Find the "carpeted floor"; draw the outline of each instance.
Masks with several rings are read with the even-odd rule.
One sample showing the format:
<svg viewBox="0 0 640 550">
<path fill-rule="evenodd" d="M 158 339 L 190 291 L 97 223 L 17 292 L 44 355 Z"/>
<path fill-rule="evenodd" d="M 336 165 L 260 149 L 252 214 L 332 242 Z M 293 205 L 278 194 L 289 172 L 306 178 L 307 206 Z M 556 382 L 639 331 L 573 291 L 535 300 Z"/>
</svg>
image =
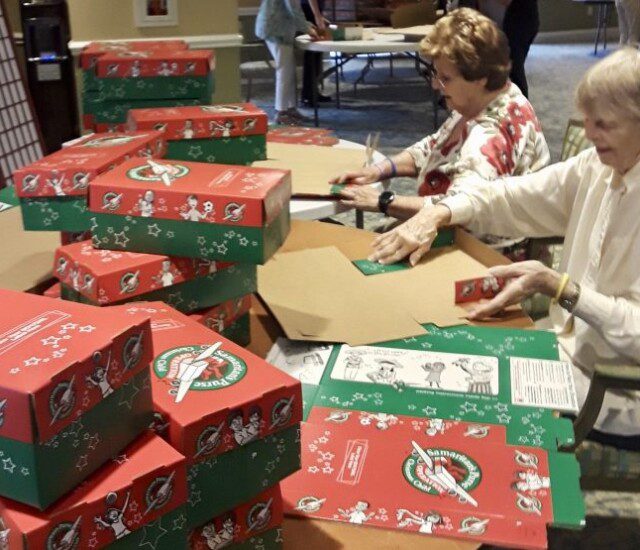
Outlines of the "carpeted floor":
<svg viewBox="0 0 640 550">
<path fill-rule="evenodd" d="M 342 108 L 338 110 L 334 104 L 323 105 L 320 112 L 321 126 L 333 129 L 341 138 L 363 143 L 370 131 L 382 131 L 379 150 L 391 155 L 434 131 L 433 109 L 429 92 L 424 81 L 415 71 L 413 61 L 394 59 L 394 75 L 390 76 L 388 59 L 378 59 L 355 95 L 352 86 L 364 62 L 357 60 L 345 66 L 344 79 L 341 83 Z M 565 44 L 561 45 L 537 45 L 532 48 L 527 64 L 531 100 L 542 124 L 554 161 L 558 159 L 567 119 L 576 114 L 573 101 L 573 90 L 586 69 L 598 60 L 592 54 L 592 44 Z M 588 515 L 586 528 L 582 531 L 550 530 L 550 548 L 571 550 L 612 549 L 618 550 L 640 548 L 640 496 L 620 493 L 590 492 L 585 494 Z M 273 71 L 262 62 L 242 67 L 253 75 L 252 100 L 273 115 Z M 395 190 L 407 194 L 415 194 L 416 182 L 409 178 L 397 178 L 391 185 Z M 375 228 L 381 221 L 381 215 L 366 214 L 366 227 Z M 334 81 L 326 81 L 324 93 L 335 95 Z M 339 218 L 344 223 L 353 223 L 353 215 L 348 212 Z M 446 114 L 440 110 L 440 123 Z M 311 115 L 311 110 L 302 110 L 306 114 Z"/>
</svg>

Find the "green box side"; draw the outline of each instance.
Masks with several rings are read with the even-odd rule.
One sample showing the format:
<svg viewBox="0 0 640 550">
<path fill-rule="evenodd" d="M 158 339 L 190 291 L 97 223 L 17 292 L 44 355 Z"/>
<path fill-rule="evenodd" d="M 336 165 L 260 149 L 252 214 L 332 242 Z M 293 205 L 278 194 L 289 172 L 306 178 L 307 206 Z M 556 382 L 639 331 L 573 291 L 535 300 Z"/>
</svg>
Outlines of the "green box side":
<svg viewBox="0 0 640 550">
<path fill-rule="evenodd" d="M 116 455 L 150 425 L 153 409 L 150 385 L 149 370 L 145 369 L 62 431 L 45 443 L 29 444 L 6 438 L 0 438 L 0 451 L 4 467 L 0 482 L 0 494 L 43 510 L 75 487 L 107 461 Z M 56 465 L 55 475 L 51 475 L 52 465 Z"/>
<path fill-rule="evenodd" d="M 163 76 L 140 78 L 97 78 L 98 88 L 105 99 L 121 100 L 126 99 L 171 99 L 206 98 L 209 103 L 215 90 L 214 73 L 210 72 L 208 76 L 172 77 L 161 77 Z"/>
<path fill-rule="evenodd" d="M 86 196 L 72 196 L 68 197 L 55 197 L 19 198 L 23 221 L 24 230 L 41 231 L 57 231 L 82 232 L 90 229 L 90 214 L 87 209 Z"/>
<path fill-rule="evenodd" d="M 220 332 L 222 336 L 230 340 L 243 347 L 248 346 L 251 340 L 250 325 L 250 319 L 249 312 L 239 318 L 227 328 Z"/>
<path fill-rule="evenodd" d="M 220 271 L 169 287 L 159 289 L 110 304 L 115 305 L 131 302 L 142 301 L 162 301 L 184 313 L 190 313 L 202 309 L 214 306 L 226 301 L 255 292 L 257 288 L 257 269 L 255 265 L 249 264 L 236 264 Z M 61 284 L 61 297 L 66 300 L 95 305 L 99 305 L 65 284 Z"/>
<path fill-rule="evenodd" d="M 499 392 L 497 396 L 453 392 L 430 389 L 381 385 L 332 379 L 331 374 L 340 346 L 335 346 L 317 390 L 313 405 L 398 414 L 461 420 L 466 422 L 505 425 L 507 434 L 507 444 L 526 445 L 554 450 L 561 444 L 572 441 L 572 428 L 567 419 L 558 417 L 553 410 L 511 405 L 510 370 L 509 357 L 514 356 L 558 360 L 557 339 L 553 333 L 544 331 L 474 327 L 464 325 L 444 328 L 426 324 L 429 334 L 377 344 L 384 347 L 425 351 L 494 356 L 499 359 Z"/>
<path fill-rule="evenodd" d="M 176 160 L 238 165 L 249 165 L 257 160 L 266 160 L 266 135 L 252 135 L 226 138 L 176 140 L 167 142 L 167 153 L 164 158 Z"/>
<path fill-rule="evenodd" d="M 210 101 L 209 98 L 204 98 L 182 99 L 160 99 L 138 100 L 97 100 L 91 101 L 83 99 L 83 113 L 94 114 L 94 121 L 98 123 L 103 123 L 122 124 L 127 122 L 128 111 L 132 109 L 157 108 L 177 107 L 199 105 L 204 104 Z"/>
<path fill-rule="evenodd" d="M 281 246 L 289 232 L 290 224 L 290 215 L 287 204 L 284 209 L 272 223 L 265 227 L 234 226 L 153 218 L 122 216 L 111 214 L 93 213 L 92 218 L 93 245 L 97 248 L 140 252 L 256 264 L 263 264 Z"/>
<path fill-rule="evenodd" d="M 256 536 L 239 543 L 227 547 L 235 550 L 281 550 L 283 546 L 282 528 L 278 527 L 264 532 Z"/>
<path fill-rule="evenodd" d="M 585 507 L 584 500 L 580 486 L 580 466 L 574 454 L 555 452 L 549 452 L 548 456 L 553 502 L 553 526 L 578 529 L 585 527 Z"/>
<path fill-rule="evenodd" d="M 190 466 L 187 477 L 189 485 L 188 518 L 188 528 L 192 529 L 223 513 L 251 499 L 301 468 L 299 426 L 293 426 L 251 443 L 245 446 Z"/>
<path fill-rule="evenodd" d="M 99 82 L 94 70 L 82 70 L 82 88 L 83 92 L 99 92 Z"/>
<path fill-rule="evenodd" d="M 188 550 L 188 533 L 186 525 L 186 505 L 183 505 L 132 532 L 128 535 L 110 544 L 106 548 L 110 550 L 130 550 L 139 548 L 153 550 Z"/>
</svg>

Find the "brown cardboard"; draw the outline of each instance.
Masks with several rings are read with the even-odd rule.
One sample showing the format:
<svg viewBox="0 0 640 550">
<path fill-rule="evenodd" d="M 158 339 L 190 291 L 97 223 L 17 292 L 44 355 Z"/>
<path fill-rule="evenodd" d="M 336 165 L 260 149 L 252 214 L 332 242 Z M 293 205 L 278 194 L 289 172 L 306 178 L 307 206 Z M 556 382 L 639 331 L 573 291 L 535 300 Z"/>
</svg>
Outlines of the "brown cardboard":
<svg viewBox="0 0 640 550">
<path fill-rule="evenodd" d="M 286 334 L 290 339 L 341 342 L 345 341 L 353 345 L 357 345 L 422 334 L 426 332 L 404 309 L 399 308 L 384 294 L 379 294 L 361 283 L 363 276 L 336 247 L 328 247 L 277 255 L 267 266 L 259 270 L 258 279 L 259 292 L 283 327 Z M 362 322 L 368 318 L 373 322 Z"/>
<path fill-rule="evenodd" d="M 15 207 L 0 212 L 0 232 L 3 242 L 3 253 L 0 258 L 0 287 L 11 290 L 26 291 L 34 288 L 50 279 L 55 249 L 59 246 L 59 232 L 32 231 L 23 231 L 20 209 Z"/>
<path fill-rule="evenodd" d="M 309 145 L 288 144 L 267 142 L 267 160 L 255 162 L 252 165 L 257 167 L 287 169 L 292 171 L 292 196 L 323 197 L 336 197 L 331 194 L 331 186 L 328 182 L 332 178 L 344 172 L 356 170 L 365 163 L 365 149 L 347 149 Z"/>
<path fill-rule="evenodd" d="M 455 245 L 431 251 L 418 266 L 402 271 L 370 276 L 362 275 L 350 262 L 368 256 L 371 243 L 376 235 L 366 231 L 318 222 L 293 222 L 291 234 L 280 251 L 267 265 L 259 268 L 257 290 L 290 339 L 304 340 L 373 343 L 425 333 L 424 329 L 416 330 L 420 323 L 436 323 L 439 327 L 470 323 L 464 318 L 465 309 L 454 303 L 455 281 L 462 278 L 473 278 L 485 275 L 489 266 L 508 263 L 506 259 L 461 229 L 456 230 Z M 502 319 L 512 326 L 530 326 L 530 322 L 519 310 Z M 321 247 L 336 245 L 331 249 Z"/>
</svg>

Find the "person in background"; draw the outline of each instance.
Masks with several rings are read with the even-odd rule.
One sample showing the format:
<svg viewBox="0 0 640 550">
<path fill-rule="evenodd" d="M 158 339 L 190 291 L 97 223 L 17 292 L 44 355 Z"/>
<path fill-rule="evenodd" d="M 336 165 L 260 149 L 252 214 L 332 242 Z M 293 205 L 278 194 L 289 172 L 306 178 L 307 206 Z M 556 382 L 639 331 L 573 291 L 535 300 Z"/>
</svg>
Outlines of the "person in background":
<svg viewBox="0 0 640 550">
<path fill-rule="evenodd" d="M 323 54 L 320 52 L 304 51 L 303 76 L 303 82 L 302 86 L 301 99 L 303 106 L 310 107 L 314 107 L 313 102 L 313 92 L 314 72 L 316 76 L 316 83 L 318 82 L 317 78 L 322 74 L 323 68 Z M 325 0 L 301 0 L 301 6 L 307 20 L 315 24 L 319 35 L 322 36 L 326 33 L 326 22 L 323 15 Z M 318 91 L 316 98 L 319 103 L 331 102 L 331 97 L 323 94 Z"/>
<path fill-rule="evenodd" d="M 374 241 L 375 253 L 368 259 L 385 263 L 396 262 L 409 255 L 413 265 L 428 251 L 439 227 L 451 224 L 463 225 L 475 231 L 540 237 L 564 236 L 564 247 L 559 272 L 533 260 L 490 268 L 491 276 L 507 278 L 508 284 L 495 298 L 476 307 L 469 315 L 470 319 L 479 320 L 489 317 L 537 292 L 553 297 L 550 316 L 539 328 L 551 327 L 557 333 L 561 358 L 572 363 L 579 402 L 585 401 L 595 363 L 617 365 L 640 362 L 640 173 L 640 51 L 628 47 L 617 51 L 595 65 L 584 75 L 576 90 L 576 103 L 583 115 L 586 136 L 595 146 L 574 157 L 532 174 L 490 182 L 478 178 L 438 204 L 424 209 L 412 219 Z M 640 450 L 640 393 L 622 390 L 607 393 L 591 439 L 625 449 Z"/>
<path fill-rule="evenodd" d="M 430 204 L 445 194 L 457 192 L 465 186 L 466 181 L 481 178 L 487 180 L 537 171 L 550 162 L 549 150 L 533 108 L 517 87 L 508 81 L 510 64 L 506 37 L 492 20 L 473 9 L 460 7 L 438 20 L 421 44 L 423 54 L 433 61 L 432 86 L 441 92 L 451 113 L 437 132 L 425 138 L 397 155 L 367 167 L 345 173 L 331 180 L 332 184 L 356 184 L 342 190 L 343 204 L 365 211 L 378 211 L 401 220 L 410 218 L 426 204 Z M 389 191 L 381 193 L 366 185 L 396 176 L 418 177 L 418 196 L 398 196 Z M 486 235 L 485 240 L 500 248 L 506 244 L 505 239 Z M 523 245 L 515 252 L 518 258 L 522 253 Z"/>
<path fill-rule="evenodd" d="M 256 20 L 255 33 L 257 37 L 264 40 L 275 62 L 276 74 L 275 106 L 276 112 L 275 120 L 276 124 L 295 125 L 310 121 L 296 109 L 296 90 L 294 44 L 296 33 L 308 33 L 312 39 L 318 39 L 318 34 L 315 26 L 307 21 L 300 6 L 299 0 L 262 0 Z"/>
<path fill-rule="evenodd" d="M 525 97 L 528 97 L 528 84 L 525 71 L 525 63 L 530 47 L 538 33 L 540 24 L 537 0 L 497 0 L 506 7 L 502 27 L 508 39 L 512 64 L 510 76 L 511 81 L 519 87 Z"/>
<path fill-rule="evenodd" d="M 632 45 L 637 44 L 640 40 L 640 0 L 615 0 L 616 8 L 618 13 L 618 17 L 620 33 L 620 44 L 623 45 L 627 44 Z"/>
</svg>

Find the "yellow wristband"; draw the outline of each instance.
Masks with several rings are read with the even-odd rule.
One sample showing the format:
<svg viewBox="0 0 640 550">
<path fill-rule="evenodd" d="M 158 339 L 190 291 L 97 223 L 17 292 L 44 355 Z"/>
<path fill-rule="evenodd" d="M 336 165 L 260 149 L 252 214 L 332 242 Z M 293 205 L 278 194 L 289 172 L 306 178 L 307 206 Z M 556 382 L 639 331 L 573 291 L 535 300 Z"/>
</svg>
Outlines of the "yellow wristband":
<svg viewBox="0 0 640 550">
<path fill-rule="evenodd" d="M 559 284 L 555 295 L 552 300 L 553 303 L 557 303 L 559 300 L 564 290 L 570 279 L 568 273 L 563 273 Z"/>
</svg>

